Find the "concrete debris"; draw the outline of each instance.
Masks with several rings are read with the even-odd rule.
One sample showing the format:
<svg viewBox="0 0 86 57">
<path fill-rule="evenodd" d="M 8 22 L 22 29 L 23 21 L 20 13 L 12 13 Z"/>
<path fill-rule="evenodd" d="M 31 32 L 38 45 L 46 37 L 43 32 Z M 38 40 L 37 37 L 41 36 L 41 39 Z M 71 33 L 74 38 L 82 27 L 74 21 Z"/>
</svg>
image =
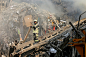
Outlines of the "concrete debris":
<svg viewBox="0 0 86 57">
<path fill-rule="evenodd" d="M 7 49 L 5 48 L 4 48 L 6 44 L 7 46 L 10 42 L 13 46 L 13 42 L 11 41 L 18 40 L 19 40 L 18 29 L 20 29 L 20 33 L 22 34 L 21 27 L 20 28 L 21 25 L 19 24 L 23 24 L 23 20 L 24 16 L 28 15 L 32 15 L 32 19 L 38 19 L 38 21 L 40 25 L 40 27 L 41 25 L 43 29 L 46 30 L 47 30 L 47 20 L 49 19 L 47 19 L 50 15 L 50 13 L 53 17 L 54 20 L 56 18 L 53 16 L 54 15 L 49 12 L 45 10 L 38 8 L 38 5 L 36 4 L 29 4 L 24 2 L 22 3 L 17 3 L 12 1 L 6 9 L 7 10 L 2 11 L 0 15 L 1 17 L 0 18 L 2 21 L 1 23 L 0 21 L 1 26 L 0 24 L 1 29 L 0 27 L 0 33 L 1 31 L 0 35 L 1 39 L 0 37 L 1 41 L 0 42 L 5 45 L 0 47 L 4 47 L 3 48 L 3 51 Z M 24 30 L 23 34 L 25 35 L 23 35 L 24 37 L 27 32 L 28 28 L 26 26 L 22 26 L 24 27 L 23 30 Z M 29 40 L 34 40 L 32 39 L 33 37 L 31 32 L 29 36 L 32 37 L 27 39 Z"/>
<path fill-rule="evenodd" d="M 64 9 L 65 14 L 64 14 L 60 17 L 59 17 L 56 15 L 60 13 L 55 14 L 50 12 L 47 10 L 41 9 L 38 5 L 34 3 L 33 5 L 33 3 L 29 4 L 25 2 L 19 3 L 18 3 L 11 1 L 9 5 L 5 10 L 1 12 L 0 17 L 1 15 L 0 20 L 0 43 L 1 43 L 0 47 L 2 47 L 7 46 L 7 50 L 8 48 L 11 44 L 14 45 L 13 42 L 15 40 L 19 40 L 20 36 L 18 33 L 18 29 L 20 31 L 21 35 L 21 36 L 23 39 L 26 34 L 29 28 L 27 27 L 25 26 L 27 25 L 23 25 L 24 21 L 24 17 L 28 15 L 31 15 L 33 20 L 36 19 L 38 20 L 40 28 L 40 36 L 43 35 L 44 32 L 45 34 L 46 29 L 47 31 L 50 25 L 51 26 L 53 24 L 47 24 L 52 21 L 55 22 L 56 25 L 54 25 L 52 26 L 57 26 L 59 29 L 61 25 L 60 24 L 64 25 L 61 23 L 63 22 L 67 23 L 65 22 L 68 21 L 66 22 L 71 21 L 69 18 L 68 14 L 67 16 L 68 12 L 67 14 L 67 9 L 63 7 L 63 11 Z M 57 8 L 57 4 L 61 6 L 63 5 L 63 3 L 62 4 L 60 0 L 56 1 L 58 0 L 53 0 L 53 4 L 54 2 Z M 27 41 L 32 40 L 33 40 L 32 31 L 31 31 L 29 36 L 28 37 Z M 62 22 L 57 21 L 58 19 L 62 19 L 60 21 Z M 41 28 L 43 30 L 43 33 L 42 33 L 41 32 Z M 6 50 L 6 48 L 3 48 L 3 50 Z M 4 43 L 4 46 L 1 45 L 3 45 Z M 67 20 L 65 21 L 63 20 Z M 29 37 L 30 35 L 30 39 Z M 56 3 L 57 2 L 59 3 Z"/>
</svg>

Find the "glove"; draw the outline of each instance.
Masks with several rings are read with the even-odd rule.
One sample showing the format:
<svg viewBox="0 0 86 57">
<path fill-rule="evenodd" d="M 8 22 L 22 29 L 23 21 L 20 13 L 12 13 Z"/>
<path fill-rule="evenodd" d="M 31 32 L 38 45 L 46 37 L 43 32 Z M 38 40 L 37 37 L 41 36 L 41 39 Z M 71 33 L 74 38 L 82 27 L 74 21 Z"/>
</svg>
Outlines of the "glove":
<svg viewBox="0 0 86 57">
<path fill-rule="evenodd" d="M 32 28 L 32 26 L 29 27 Z"/>
<path fill-rule="evenodd" d="M 34 31 L 35 29 L 37 28 L 33 26 Z"/>
</svg>

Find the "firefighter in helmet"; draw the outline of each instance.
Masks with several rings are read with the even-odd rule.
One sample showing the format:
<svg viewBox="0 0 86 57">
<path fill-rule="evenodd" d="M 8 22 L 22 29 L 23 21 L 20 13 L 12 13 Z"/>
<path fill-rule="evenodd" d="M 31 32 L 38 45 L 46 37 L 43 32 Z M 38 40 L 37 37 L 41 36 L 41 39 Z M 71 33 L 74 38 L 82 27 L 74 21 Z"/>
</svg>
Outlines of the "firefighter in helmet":
<svg viewBox="0 0 86 57">
<path fill-rule="evenodd" d="M 34 40 L 35 42 L 39 42 L 38 38 L 39 28 L 38 21 L 36 20 L 34 20 L 34 24 L 32 28 L 33 28 L 33 34 Z"/>
</svg>

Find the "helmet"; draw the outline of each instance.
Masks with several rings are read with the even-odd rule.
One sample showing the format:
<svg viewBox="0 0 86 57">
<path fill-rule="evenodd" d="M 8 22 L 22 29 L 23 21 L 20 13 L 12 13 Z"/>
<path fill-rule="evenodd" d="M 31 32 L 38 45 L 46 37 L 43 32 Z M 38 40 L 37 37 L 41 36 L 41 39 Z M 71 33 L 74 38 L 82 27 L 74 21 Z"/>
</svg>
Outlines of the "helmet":
<svg viewBox="0 0 86 57">
<path fill-rule="evenodd" d="M 48 22 L 50 22 L 50 19 L 48 19 Z"/>
<path fill-rule="evenodd" d="M 37 20 L 34 20 L 34 24 L 37 24 Z"/>
<path fill-rule="evenodd" d="M 37 23 L 37 20 L 33 20 L 36 21 Z"/>
</svg>

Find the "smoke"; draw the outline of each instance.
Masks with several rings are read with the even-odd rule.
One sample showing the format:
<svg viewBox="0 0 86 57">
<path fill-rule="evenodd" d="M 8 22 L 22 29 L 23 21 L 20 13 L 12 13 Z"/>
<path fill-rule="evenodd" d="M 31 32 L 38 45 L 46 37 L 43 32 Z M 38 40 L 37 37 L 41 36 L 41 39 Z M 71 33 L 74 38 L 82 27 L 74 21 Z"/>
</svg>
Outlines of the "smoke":
<svg viewBox="0 0 86 57">
<path fill-rule="evenodd" d="M 58 17 L 59 15 L 59 17 L 63 15 L 65 13 L 62 11 L 62 7 L 60 5 L 56 7 L 55 6 L 54 2 L 53 4 L 51 0 L 12 0 L 14 1 L 22 3 L 20 2 L 26 2 L 32 4 L 30 3 L 37 4 L 37 6 L 41 9 L 43 9 L 52 13 L 56 14 L 56 12 Z"/>
<path fill-rule="evenodd" d="M 86 11 L 86 3 L 85 4 L 86 0 L 73 0 L 73 1 L 76 1 L 74 2 L 74 5 L 73 5 L 75 9 L 79 9 L 82 14 L 84 11 Z M 86 18 L 86 14 L 82 15 L 82 18 Z M 75 5 L 75 6 L 74 6 Z"/>
<path fill-rule="evenodd" d="M 75 21 L 77 21 L 80 14 L 84 12 L 86 8 L 86 2 L 85 4 L 86 0 L 12 0 L 14 1 L 22 3 L 20 2 L 26 2 L 32 4 L 30 3 L 37 4 L 40 9 L 43 9 L 52 13 L 56 14 L 56 16 L 61 17 L 65 14 L 70 18 L 68 19 L 71 19 Z M 67 13 L 65 13 L 64 9 L 65 11 L 64 7 L 66 7 L 66 9 Z M 82 18 L 86 18 L 85 15 L 85 13 L 82 17 Z M 65 17 L 64 19 L 66 19 Z M 56 3 L 53 3 L 54 2 Z M 61 4 L 58 4 L 59 3 Z"/>
<path fill-rule="evenodd" d="M 71 9 L 70 7 L 71 10 L 75 10 L 79 9 L 81 12 L 85 11 L 86 7 L 86 2 L 85 4 L 86 0 L 61 0 L 64 1 L 71 3 L 68 5 L 74 7 Z M 68 4 L 68 3 L 67 2 L 67 4 Z M 68 7 L 68 6 L 67 5 L 67 7 Z"/>
<path fill-rule="evenodd" d="M 86 11 L 86 2 L 85 4 L 86 0 L 73 0 L 74 4 L 73 2 L 73 5 L 75 9 L 80 9 L 81 12 Z"/>
<path fill-rule="evenodd" d="M 75 14 L 75 16 L 79 17 L 79 15 L 85 11 L 86 11 L 86 2 L 85 4 L 86 0 L 61 0 L 67 2 L 68 5 L 66 5 L 68 12 L 72 12 L 70 14 L 74 12 Z M 85 14 L 84 14 L 81 19 L 86 18 L 86 15 L 85 17 L 86 14 Z"/>
</svg>

